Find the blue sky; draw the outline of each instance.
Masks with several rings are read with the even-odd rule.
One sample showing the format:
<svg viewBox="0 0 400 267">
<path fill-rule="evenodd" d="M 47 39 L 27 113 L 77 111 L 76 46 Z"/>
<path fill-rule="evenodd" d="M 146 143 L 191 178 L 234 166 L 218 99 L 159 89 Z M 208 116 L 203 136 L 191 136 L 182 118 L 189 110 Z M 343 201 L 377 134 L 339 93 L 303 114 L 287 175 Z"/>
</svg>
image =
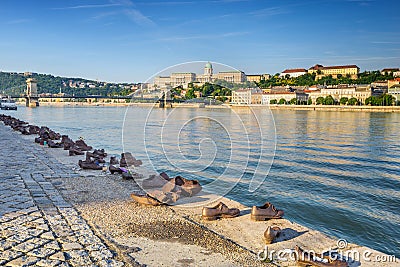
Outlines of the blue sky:
<svg viewBox="0 0 400 267">
<path fill-rule="evenodd" d="M 249 0 L 209 0 L 201 1 L 181 0 L 163 1 L 157 0 L 141 1 L 121 0 L 77 1 L 73 0 L 57 1 L 44 0 L 38 1 L 2 0 L 0 6 L 0 71 L 31 71 L 71 77 L 81 77 L 112 82 L 137 82 L 144 81 L 157 72 L 169 66 L 184 62 L 201 60 L 219 62 L 242 70 L 248 74 L 280 72 L 287 68 L 308 68 L 315 64 L 331 65 L 356 64 L 363 70 L 373 70 L 385 67 L 400 67 L 400 0 L 333 0 L 307 1 L 277 0 L 273 1 Z"/>
</svg>

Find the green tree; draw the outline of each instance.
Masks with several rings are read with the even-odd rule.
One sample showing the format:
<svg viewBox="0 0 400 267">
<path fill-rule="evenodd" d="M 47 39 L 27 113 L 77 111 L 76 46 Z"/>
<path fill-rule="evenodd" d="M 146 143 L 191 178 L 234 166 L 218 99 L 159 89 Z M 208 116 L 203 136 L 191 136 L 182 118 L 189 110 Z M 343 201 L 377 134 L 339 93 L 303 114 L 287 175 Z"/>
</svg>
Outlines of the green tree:
<svg viewBox="0 0 400 267">
<path fill-rule="evenodd" d="M 270 99 L 270 104 L 277 104 L 277 100 L 276 99 L 272 99 L 271 101 Z"/>
<path fill-rule="evenodd" d="M 390 106 L 394 104 L 392 103 L 396 100 L 395 99 L 392 95 L 388 94 L 385 94 L 381 96 L 382 98 L 382 105 L 386 106 Z"/>
<path fill-rule="evenodd" d="M 316 100 L 316 104 L 319 105 L 323 105 L 325 103 L 325 99 L 322 97 L 318 97 Z"/>
<path fill-rule="evenodd" d="M 358 104 L 358 100 L 355 98 L 353 97 L 349 99 L 347 103 L 349 104 L 347 105 L 353 105 L 351 106 Z"/>
<path fill-rule="evenodd" d="M 325 98 L 324 103 L 326 105 L 334 105 L 335 103 L 335 102 L 334 98 L 330 95 L 329 95 Z"/>
<path fill-rule="evenodd" d="M 346 105 L 347 104 L 349 99 L 346 97 L 342 97 L 340 100 L 340 104 L 342 105 Z"/>
<path fill-rule="evenodd" d="M 286 104 L 286 100 L 282 98 L 281 98 L 278 103 L 279 105 Z"/>
<path fill-rule="evenodd" d="M 312 101 L 311 97 L 309 97 L 307 103 L 308 105 L 312 105 Z"/>
<path fill-rule="evenodd" d="M 188 90 L 187 91 L 185 95 L 186 100 L 187 99 L 191 99 L 196 98 L 196 96 L 194 92 L 194 89 L 192 88 Z"/>
<path fill-rule="evenodd" d="M 295 105 L 297 103 L 297 99 L 296 98 L 292 98 L 290 101 L 290 104 Z"/>
</svg>

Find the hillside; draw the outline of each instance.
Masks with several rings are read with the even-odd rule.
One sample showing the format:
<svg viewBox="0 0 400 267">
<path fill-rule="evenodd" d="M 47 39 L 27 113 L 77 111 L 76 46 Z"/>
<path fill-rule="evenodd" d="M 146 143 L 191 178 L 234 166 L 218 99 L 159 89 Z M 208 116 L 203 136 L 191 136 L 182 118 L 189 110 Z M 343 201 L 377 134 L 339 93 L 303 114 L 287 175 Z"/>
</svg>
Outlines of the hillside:
<svg viewBox="0 0 400 267">
<path fill-rule="evenodd" d="M 48 93 L 55 94 L 60 92 L 60 88 L 63 93 L 76 96 L 93 95 L 127 95 L 132 92 L 134 85 L 132 84 L 119 84 L 102 82 L 78 78 L 59 77 L 48 74 L 24 73 L 0 72 L 0 93 L 3 94 L 16 96 L 24 93 L 26 86 L 26 79 L 31 77 L 38 79 L 38 93 Z"/>
</svg>

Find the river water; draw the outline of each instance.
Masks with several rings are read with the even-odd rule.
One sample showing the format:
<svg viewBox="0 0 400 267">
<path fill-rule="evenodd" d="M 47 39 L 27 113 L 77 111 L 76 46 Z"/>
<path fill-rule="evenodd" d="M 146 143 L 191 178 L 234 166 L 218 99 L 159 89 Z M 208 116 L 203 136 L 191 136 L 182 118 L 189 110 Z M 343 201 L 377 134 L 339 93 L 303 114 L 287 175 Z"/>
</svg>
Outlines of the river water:
<svg viewBox="0 0 400 267">
<path fill-rule="evenodd" d="M 144 160 L 145 165 L 152 166 L 158 171 L 166 171 L 172 175 L 180 174 L 186 177 L 199 179 L 210 191 L 227 196 L 248 206 L 261 205 L 266 201 L 274 203 L 276 207 L 284 209 L 286 218 L 311 228 L 348 241 L 373 248 L 400 257 L 400 113 L 388 113 L 301 111 L 254 109 L 196 109 L 192 108 L 156 109 L 141 107 L 43 107 L 32 109 L 21 107 L 15 112 L 4 112 L 37 125 L 46 125 L 55 130 L 75 138 L 84 137 L 87 143 L 95 147 L 104 148 L 112 154 L 119 154 L 123 150 L 130 151 L 138 158 Z"/>
</svg>

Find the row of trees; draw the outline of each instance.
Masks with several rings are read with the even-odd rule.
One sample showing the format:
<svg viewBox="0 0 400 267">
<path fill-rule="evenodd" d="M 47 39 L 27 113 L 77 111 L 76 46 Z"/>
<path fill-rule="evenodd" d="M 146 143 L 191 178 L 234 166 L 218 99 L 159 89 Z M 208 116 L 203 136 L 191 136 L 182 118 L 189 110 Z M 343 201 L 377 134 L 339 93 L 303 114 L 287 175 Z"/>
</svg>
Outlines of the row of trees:
<svg viewBox="0 0 400 267">
<path fill-rule="evenodd" d="M 206 83 L 201 86 L 197 86 L 192 83 L 188 83 L 188 88 L 184 97 L 183 98 L 187 100 L 197 98 L 197 95 L 201 95 L 203 97 L 212 97 L 216 99 L 217 100 L 224 102 L 227 100 L 227 96 L 231 96 L 232 90 L 226 87 L 216 84 Z M 177 98 L 182 98 L 181 93 L 183 89 L 181 85 L 178 87 L 174 88 L 171 92 L 172 97 Z M 197 94 L 195 93 L 198 92 Z"/>
<path fill-rule="evenodd" d="M 74 78 L 60 77 L 47 74 L 34 74 L 30 77 L 37 79 L 38 83 L 38 93 L 48 93 L 55 94 L 59 93 L 61 87 L 63 93 L 70 95 L 80 96 L 95 95 L 107 96 L 120 95 L 129 95 L 132 91 L 123 87 L 119 87 L 119 84 L 108 83 L 101 85 L 95 81 L 78 78 Z M 20 95 L 25 93 L 26 85 L 26 79 L 29 78 L 20 73 L 0 72 L 0 93 L 10 95 Z M 93 88 L 77 88 L 69 87 L 69 85 L 64 85 L 68 80 L 72 80 L 77 83 L 91 83 L 97 86 Z M 126 83 L 121 85 L 127 85 Z"/>
<path fill-rule="evenodd" d="M 395 105 L 400 106 L 400 101 L 396 101 L 396 99 L 391 95 L 385 94 L 380 96 L 374 96 L 368 97 L 365 101 L 364 105 L 379 106 L 390 106 Z M 352 98 L 343 97 L 337 102 L 331 95 L 324 97 L 318 97 L 315 104 L 320 105 L 348 105 L 352 106 L 357 105 L 361 105 L 357 98 L 352 97 Z M 282 97 L 279 101 L 275 99 L 270 100 L 270 104 L 287 105 L 285 104 L 298 105 L 312 105 L 312 99 L 308 97 L 308 101 L 299 101 L 298 99 L 294 98 L 289 101 L 284 100 Z"/>
<path fill-rule="evenodd" d="M 370 84 L 377 81 L 386 81 L 394 78 L 392 73 L 385 73 L 383 74 L 379 71 L 366 71 L 359 74 L 357 79 L 352 79 L 350 75 L 346 75 L 344 76 L 339 74 L 336 79 L 331 76 L 333 75 L 326 76 L 316 80 L 317 73 L 310 74 L 306 74 L 295 78 L 292 78 L 287 75 L 284 77 L 279 77 L 279 74 L 276 74 L 269 79 L 260 81 L 257 85 L 261 88 L 269 88 L 275 86 L 301 86 L 324 85 L 352 84 Z"/>
</svg>

